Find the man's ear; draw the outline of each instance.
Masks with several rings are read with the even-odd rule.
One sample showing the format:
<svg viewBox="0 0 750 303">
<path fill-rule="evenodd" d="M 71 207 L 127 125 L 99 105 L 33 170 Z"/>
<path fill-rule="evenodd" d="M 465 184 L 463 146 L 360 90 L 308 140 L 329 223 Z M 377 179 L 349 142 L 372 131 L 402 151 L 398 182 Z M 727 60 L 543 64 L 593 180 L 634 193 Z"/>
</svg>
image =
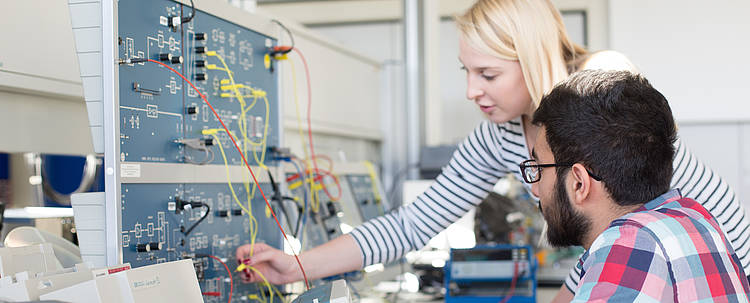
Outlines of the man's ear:
<svg viewBox="0 0 750 303">
<path fill-rule="evenodd" d="M 586 168 L 580 163 L 575 163 L 570 170 L 570 176 L 568 184 L 571 201 L 575 206 L 581 206 L 588 199 L 591 194 L 593 184 Z"/>
</svg>

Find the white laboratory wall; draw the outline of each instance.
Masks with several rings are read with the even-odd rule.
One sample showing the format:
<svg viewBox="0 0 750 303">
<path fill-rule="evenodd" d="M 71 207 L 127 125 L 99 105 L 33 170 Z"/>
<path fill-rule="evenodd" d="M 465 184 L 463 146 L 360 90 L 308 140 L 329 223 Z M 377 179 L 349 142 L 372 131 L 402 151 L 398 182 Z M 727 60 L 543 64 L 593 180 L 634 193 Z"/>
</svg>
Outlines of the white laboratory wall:
<svg viewBox="0 0 750 303">
<path fill-rule="evenodd" d="M 404 82 L 403 53 L 403 26 L 398 22 L 375 22 L 340 25 L 315 25 L 312 29 L 331 39 L 381 63 L 382 67 L 381 78 L 381 110 L 380 121 L 384 137 L 382 143 L 382 160 L 381 165 L 384 184 L 388 188 L 392 188 L 394 179 L 401 171 L 407 167 L 406 161 L 405 120 Z M 360 100 L 352 99 L 350 106 L 359 106 Z"/>
<path fill-rule="evenodd" d="M 379 62 L 390 62 L 399 63 L 403 58 L 403 27 L 400 22 L 395 21 L 391 22 L 377 22 L 323 25 L 315 25 L 310 27 L 315 31 L 320 33 L 334 40 L 341 44 L 351 48 L 364 55 L 370 57 Z"/>
<path fill-rule="evenodd" d="M 611 47 L 629 56 L 649 79 L 670 101 L 677 120 L 682 122 L 697 121 L 705 122 L 722 121 L 750 121 L 750 104 L 747 93 L 750 65 L 750 38 L 750 19 L 746 16 L 750 8 L 750 1 L 722 0 L 708 1 L 686 0 L 610 0 L 609 8 L 610 20 L 610 38 Z"/>
<path fill-rule="evenodd" d="M 295 46 L 304 54 L 309 68 L 312 87 L 312 123 L 314 132 L 378 141 L 382 140 L 380 103 L 382 97 L 380 91 L 381 69 L 380 62 L 350 50 L 349 48 L 301 26 L 287 22 L 295 37 Z M 282 85 L 284 127 L 288 131 L 297 129 L 296 109 L 294 100 L 295 90 L 300 107 L 300 113 L 306 118 L 308 100 L 307 83 L 303 62 L 295 51 L 287 55 L 293 61 L 296 79 L 296 87 L 293 81 L 290 61 L 278 63 L 283 70 Z"/>
</svg>

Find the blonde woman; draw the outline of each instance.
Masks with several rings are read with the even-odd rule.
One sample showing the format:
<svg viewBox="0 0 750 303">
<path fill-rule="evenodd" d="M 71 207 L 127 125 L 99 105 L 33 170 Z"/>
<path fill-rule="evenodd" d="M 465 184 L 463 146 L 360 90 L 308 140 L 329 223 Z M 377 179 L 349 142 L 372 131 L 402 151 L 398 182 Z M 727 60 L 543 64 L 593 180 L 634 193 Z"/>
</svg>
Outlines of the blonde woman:
<svg viewBox="0 0 750 303">
<path fill-rule="evenodd" d="M 572 72 L 581 69 L 583 65 L 599 66 L 602 57 L 619 59 L 620 67 L 633 68 L 624 57 L 613 52 L 591 55 L 570 41 L 558 12 L 548 0 L 479 0 L 463 15 L 456 20 L 460 33 L 459 58 L 467 74 L 467 98 L 473 101 L 487 117 L 458 148 L 451 160 L 431 187 L 418 197 L 414 203 L 402 207 L 384 216 L 368 221 L 348 234 L 301 254 L 301 261 L 310 280 L 358 269 L 371 264 L 389 262 L 399 258 L 409 251 L 421 248 L 433 237 L 482 201 L 498 180 L 509 173 L 522 181 L 518 164 L 530 157 L 531 144 L 535 141 L 538 127 L 530 123 L 530 119 L 543 95 Z M 750 233 L 745 212 L 732 190 L 721 178 L 697 160 L 678 139 L 671 187 L 681 188 L 683 194 L 700 202 L 717 218 L 732 244 L 746 271 L 750 273 L 748 255 Z M 293 257 L 259 243 L 249 262 L 274 283 L 285 283 L 303 279 Z M 571 301 L 581 272 L 573 268 L 555 301 Z M 249 249 L 247 245 L 236 250 L 238 259 L 248 258 Z M 246 273 L 244 281 L 256 283 L 259 279 L 254 273 Z"/>
</svg>

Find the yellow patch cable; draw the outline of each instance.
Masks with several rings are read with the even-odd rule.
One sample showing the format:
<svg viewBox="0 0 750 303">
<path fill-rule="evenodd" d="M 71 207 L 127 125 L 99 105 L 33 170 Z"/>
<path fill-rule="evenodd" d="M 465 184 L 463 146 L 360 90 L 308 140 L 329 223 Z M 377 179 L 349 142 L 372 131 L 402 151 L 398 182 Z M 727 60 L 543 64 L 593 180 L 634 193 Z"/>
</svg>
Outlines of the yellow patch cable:
<svg viewBox="0 0 750 303">
<path fill-rule="evenodd" d="M 233 73 L 233 72 L 227 69 L 223 68 L 217 67 L 217 65 L 213 64 L 207 64 L 206 67 L 206 69 L 211 70 L 219 70 L 224 71 L 228 73 Z"/>
<path fill-rule="evenodd" d="M 247 154 L 248 149 L 247 144 L 251 142 L 247 136 L 247 130 L 246 111 L 250 109 L 255 102 L 246 110 L 245 109 L 246 102 L 244 100 L 243 95 L 239 92 L 239 88 L 242 87 L 250 89 L 255 98 L 256 102 L 258 96 L 263 96 L 266 102 L 266 124 L 262 141 L 262 153 L 259 160 L 255 151 L 253 150 L 254 157 L 258 165 L 262 168 L 268 170 L 268 168 L 264 165 L 267 137 L 269 110 L 268 102 L 264 91 L 252 89 L 253 88 L 242 85 L 238 85 L 234 80 L 233 73 L 228 67 L 223 57 L 214 51 L 208 51 L 205 55 L 217 57 L 222 64 L 229 78 L 229 82 L 222 80 L 221 79 L 222 89 L 227 88 L 234 90 L 235 95 L 240 103 L 241 107 L 241 116 L 238 122 L 243 139 L 243 153 Z M 254 197 L 256 192 L 256 187 L 253 187 L 250 191 L 249 180 L 245 184 L 246 191 L 249 192 L 248 197 L 248 207 L 250 207 L 251 201 Z"/>
<path fill-rule="evenodd" d="M 209 55 L 212 56 L 216 56 L 221 62 L 230 80 L 228 85 L 222 85 L 220 90 L 234 90 L 234 96 L 239 100 L 241 107 L 241 114 L 240 119 L 238 122 L 243 139 L 243 152 L 247 155 L 247 148 L 246 144 L 256 145 L 247 136 L 247 129 L 246 112 L 252 108 L 259 97 L 264 98 L 266 105 L 266 115 L 263 139 L 260 145 L 262 150 L 260 159 L 258 158 L 257 153 L 253 150 L 254 157 L 258 165 L 262 168 L 268 170 L 264 163 L 265 157 L 267 138 L 267 134 L 270 114 L 269 103 L 266 96 L 267 95 L 265 91 L 254 89 L 245 85 L 236 83 L 232 75 L 233 73 L 228 67 L 223 57 L 214 52 Z M 244 97 L 239 90 L 241 88 L 245 88 L 250 90 L 252 95 L 254 98 L 254 102 L 247 109 L 245 108 L 246 104 Z M 232 97 L 232 94 L 222 94 L 222 96 Z M 254 188 L 253 191 L 252 196 L 254 196 L 255 190 Z"/>
<path fill-rule="evenodd" d="M 229 87 L 234 91 L 235 95 L 240 103 L 241 107 L 241 113 L 244 109 L 246 103 L 242 95 L 239 91 L 232 72 L 231 72 L 222 56 L 215 51 L 207 51 L 206 54 L 208 56 L 212 56 L 216 57 L 222 64 L 229 78 L 230 82 Z M 246 127 L 241 127 L 240 131 L 243 137 L 243 153 L 247 154 L 247 142 L 248 140 Z M 241 115 L 240 119 L 244 121 L 245 117 Z M 242 125 L 246 126 L 246 120 Z M 262 162 L 259 166 L 263 167 Z M 253 194 L 254 196 L 254 189 Z"/>
<path fill-rule="evenodd" d="M 270 284 L 264 275 L 260 271 L 253 267 L 243 263 L 237 267 L 235 271 L 239 272 L 245 270 L 245 269 L 249 269 L 256 273 L 264 282 L 263 282 L 266 286 L 270 294 L 270 299 L 272 303 L 273 301 L 274 294 L 278 295 L 282 302 L 285 302 L 284 298 L 280 292 L 274 285 Z"/>
<path fill-rule="evenodd" d="M 229 167 L 226 155 L 221 142 L 217 134 L 220 131 L 224 131 L 224 129 L 206 129 L 201 132 L 205 135 L 211 135 L 217 142 L 224 162 L 226 175 L 227 179 L 227 183 L 229 187 L 235 202 L 243 210 L 247 213 L 249 221 L 250 228 L 251 244 L 251 251 L 250 255 L 253 256 L 253 250 L 255 242 L 258 232 L 258 223 L 257 219 L 253 216 L 252 211 L 251 205 L 249 203 L 247 207 L 243 206 L 236 194 L 231 182 Z"/>
</svg>

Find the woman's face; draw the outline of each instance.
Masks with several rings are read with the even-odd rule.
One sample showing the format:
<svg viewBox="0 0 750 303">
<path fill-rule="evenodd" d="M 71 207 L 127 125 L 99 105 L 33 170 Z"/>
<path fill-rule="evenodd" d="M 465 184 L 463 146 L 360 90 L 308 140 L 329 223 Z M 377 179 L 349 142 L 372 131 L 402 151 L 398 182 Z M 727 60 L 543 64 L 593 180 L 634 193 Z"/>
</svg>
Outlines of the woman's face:
<svg viewBox="0 0 750 303">
<path fill-rule="evenodd" d="M 467 73 L 467 98 L 474 101 L 488 118 L 495 123 L 503 123 L 516 118 L 524 114 L 531 115 L 535 109 L 527 88 L 519 62 L 515 60 L 505 60 L 481 53 L 472 47 L 461 38 L 459 44 L 459 59 Z"/>
</svg>

